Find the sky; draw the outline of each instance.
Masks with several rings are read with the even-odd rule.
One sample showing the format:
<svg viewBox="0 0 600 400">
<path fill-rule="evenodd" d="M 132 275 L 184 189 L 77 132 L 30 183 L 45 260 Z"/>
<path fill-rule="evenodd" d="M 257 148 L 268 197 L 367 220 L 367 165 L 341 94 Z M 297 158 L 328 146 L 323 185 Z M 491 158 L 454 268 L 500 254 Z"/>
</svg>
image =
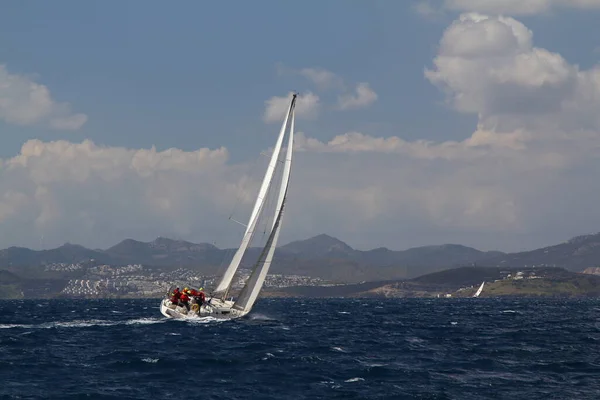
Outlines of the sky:
<svg viewBox="0 0 600 400">
<path fill-rule="evenodd" d="M 417 246 L 457 243 L 485 250 L 519 251 L 560 243 L 574 236 L 600 231 L 600 112 L 600 0 L 460 0 L 259 2 L 131 1 L 119 3 L 61 0 L 53 2 L 6 3 L 0 16 L 0 247 L 54 248 L 66 242 L 104 249 L 126 238 L 149 241 L 159 236 L 237 247 L 241 227 L 227 219 L 235 209 L 235 219 L 247 220 L 263 171 L 260 162 L 274 144 L 291 91 L 299 91 L 294 162 L 280 244 L 326 233 L 362 250 L 383 247 L 399 250 Z"/>
</svg>

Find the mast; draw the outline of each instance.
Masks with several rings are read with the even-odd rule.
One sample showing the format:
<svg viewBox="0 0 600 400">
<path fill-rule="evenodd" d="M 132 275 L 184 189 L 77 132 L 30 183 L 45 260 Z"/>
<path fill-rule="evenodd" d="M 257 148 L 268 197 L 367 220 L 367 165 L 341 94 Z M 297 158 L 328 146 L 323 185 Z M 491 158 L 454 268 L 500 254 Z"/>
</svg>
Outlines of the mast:
<svg viewBox="0 0 600 400">
<path fill-rule="evenodd" d="M 241 292 L 234 306 L 238 310 L 246 312 L 250 311 L 260 292 L 267 274 L 270 268 L 279 236 L 281 226 L 281 222 L 289 185 L 293 150 L 294 130 L 294 111 L 292 111 L 291 123 L 283 172 L 281 180 L 281 185 L 276 208 L 274 221 L 272 226 L 272 230 L 267 243 L 254 267 L 248 280 Z"/>
<path fill-rule="evenodd" d="M 294 94 L 287 113 L 284 120 L 271 158 L 260 188 L 256 201 L 243 237 L 240 246 L 233 257 L 222 278 L 215 290 L 215 293 L 221 293 L 224 300 L 227 295 L 233 279 L 245 252 L 254 234 L 256 225 L 272 180 L 274 171 L 277 163 L 289 117 L 292 113 L 296 99 L 296 94 Z"/>
</svg>

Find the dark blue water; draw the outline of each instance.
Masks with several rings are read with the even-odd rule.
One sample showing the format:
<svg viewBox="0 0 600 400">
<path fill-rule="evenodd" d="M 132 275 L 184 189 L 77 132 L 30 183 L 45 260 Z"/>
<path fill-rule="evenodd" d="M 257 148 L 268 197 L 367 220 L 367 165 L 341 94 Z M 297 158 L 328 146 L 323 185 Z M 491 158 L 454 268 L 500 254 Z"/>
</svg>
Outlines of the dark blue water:
<svg viewBox="0 0 600 400">
<path fill-rule="evenodd" d="M 160 315 L 157 300 L 17 301 L 0 301 L 0 398 L 194 399 L 579 399 L 600 399 L 600 300 L 582 300 L 411 299 L 403 300 L 277 300 L 259 300 L 251 317 L 242 320 L 222 322 L 185 322 L 165 319 Z"/>
</svg>

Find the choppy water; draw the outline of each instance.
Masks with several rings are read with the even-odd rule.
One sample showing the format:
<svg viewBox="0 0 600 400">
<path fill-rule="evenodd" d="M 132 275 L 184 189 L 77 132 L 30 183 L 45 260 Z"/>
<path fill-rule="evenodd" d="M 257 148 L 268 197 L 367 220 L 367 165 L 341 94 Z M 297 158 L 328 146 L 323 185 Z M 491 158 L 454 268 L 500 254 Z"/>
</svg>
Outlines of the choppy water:
<svg viewBox="0 0 600 400">
<path fill-rule="evenodd" d="M 157 300 L 43 301 L 39 303 L 16 301 L 0 301 L 0 398 L 194 399 L 549 399 L 600 399 L 600 300 L 499 300 L 495 299 L 317 300 L 259 300 L 252 315 L 243 320 L 220 322 L 207 320 L 191 322 L 167 320 L 160 315 Z"/>
</svg>

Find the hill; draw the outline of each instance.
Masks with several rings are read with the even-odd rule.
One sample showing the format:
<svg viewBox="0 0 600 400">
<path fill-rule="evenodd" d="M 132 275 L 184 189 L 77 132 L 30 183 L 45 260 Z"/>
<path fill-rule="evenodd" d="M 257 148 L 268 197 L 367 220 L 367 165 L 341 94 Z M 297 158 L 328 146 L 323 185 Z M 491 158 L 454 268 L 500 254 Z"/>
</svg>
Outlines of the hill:
<svg viewBox="0 0 600 400">
<path fill-rule="evenodd" d="M 457 244 L 449 244 L 417 247 L 401 251 L 391 250 L 383 247 L 365 251 L 354 249 L 342 241 L 325 233 L 305 240 L 296 241 L 278 247 L 271 273 L 305 275 L 342 283 L 357 283 L 365 281 L 376 281 L 408 279 L 434 272 L 465 265 L 480 265 L 504 268 L 524 268 L 532 266 L 554 266 L 577 272 L 600 265 L 600 234 L 580 236 L 560 244 L 530 251 L 508 254 L 492 251 L 486 252 Z M 68 243 L 55 249 L 36 251 L 27 248 L 13 247 L 0 251 L 0 268 L 25 276 L 33 274 L 48 278 L 77 278 L 77 271 L 58 274 L 44 271 L 44 266 L 55 263 L 85 263 L 118 265 L 141 264 L 166 270 L 184 267 L 209 275 L 222 272 L 231 259 L 236 249 L 221 249 L 209 243 L 196 243 L 160 237 L 150 242 L 144 242 L 127 239 L 105 250 L 94 250 Z M 261 251 L 257 248 L 249 248 L 242 261 L 242 267 L 251 267 Z"/>
<path fill-rule="evenodd" d="M 42 298 L 48 298 L 53 297 L 66 285 L 66 280 L 62 279 L 27 279 L 5 270 L 0 270 L 0 299 Z"/>
<path fill-rule="evenodd" d="M 364 298 L 445 297 L 447 293 L 452 297 L 472 297 L 481 282 L 486 281 L 481 297 L 497 297 L 501 296 L 526 297 L 600 297 L 600 276 L 573 272 L 561 268 L 549 267 L 510 270 L 496 267 L 460 267 L 429 274 L 409 280 L 372 282 L 360 284 L 325 287 L 291 287 L 266 291 L 265 296 L 276 297 L 286 296 L 295 297 L 317 297 L 328 298 L 343 297 Z"/>
<path fill-rule="evenodd" d="M 332 281 L 348 283 L 377 280 L 408 278 L 430 272 L 479 261 L 497 254 L 458 245 L 426 246 L 402 251 L 395 251 L 383 248 L 366 251 L 356 250 L 339 240 L 326 234 L 322 234 L 305 240 L 295 241 L 277 248 L 272 273 L 306 275 Z M 127 239 L 105 250 L 90 250 L 78 245 L 66 244 L 56 249 L 39 251 L 14 247 L 0 251 L 0 268 L 8 269 L 21 275 L 25 271 L 30 274 L 38 267 L 54 263 L 72 263 L 93 262 L 97 264 L 123 265 L 128 264 L 140 264 L 168 269 L 184 267 L 200 271 L 207 274 L 212 274 L 222 271 L 232 258 L 236 249 L 220 249 L 208 243 L 195 244 L 190 242 L 159 237 L 150 243 Z M 242 260 L 242 267 L 250 267 L 260 254 L 260 248 L 250 248 Z M 77 277 L 77 273 L 70 273 L 68 277 Z"/>
<path fill-rule="evenodd" d="M 534 250 L 500 255 L 491 258 L 486 260 L 486 265 L 514 268 L 533 266 L 551 266 L 563 268 L 568 270 L 580 272 L 590 267 L 595 267 L 600 265 L 600 233 L 577 236 L 563 243 Z"/>
</svg>

